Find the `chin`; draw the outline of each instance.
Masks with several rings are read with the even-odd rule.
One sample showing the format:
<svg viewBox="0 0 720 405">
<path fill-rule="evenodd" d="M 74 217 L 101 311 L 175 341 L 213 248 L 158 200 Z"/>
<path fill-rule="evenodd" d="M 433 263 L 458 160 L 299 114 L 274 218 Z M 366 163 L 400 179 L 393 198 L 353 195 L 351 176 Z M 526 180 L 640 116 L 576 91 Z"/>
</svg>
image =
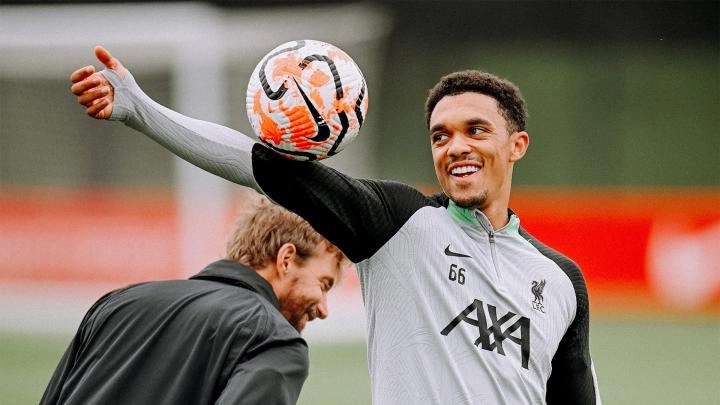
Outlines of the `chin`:
<svg viewBox="0 0 720 405">
<path fill-rule="evenodd" d="M 448 196 L 459 206 L 465 208 L 480 208 L 486 203 L 487 199 L 487 193 L 486 191 L 479 194 L 455 193 L 449 193 Z"/>
<path fill-rule="evenodd" d="M 302 331 L 305 327 L 307 323 L 307 318 L 305 317 L 300 317 L 302 318 L 297 318 L 290 320 L 289 319 L 289 323 L 299 332 L 303 332 Z"/>
</svg>

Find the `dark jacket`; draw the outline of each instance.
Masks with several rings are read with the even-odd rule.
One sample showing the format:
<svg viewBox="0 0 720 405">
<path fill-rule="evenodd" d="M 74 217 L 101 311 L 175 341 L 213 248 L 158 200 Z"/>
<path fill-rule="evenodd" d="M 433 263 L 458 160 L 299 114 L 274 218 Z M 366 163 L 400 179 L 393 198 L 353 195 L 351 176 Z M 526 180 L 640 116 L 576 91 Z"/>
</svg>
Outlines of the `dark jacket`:
<svg viewBox="0 0 720 405">
<path fill-rule="evenodd" d="M 113 291 L 99 299 L 88 311 L 68 349 L 62 358 L 39 404 L 103 404 L 159 405 L 164 404 L 247 404 L 252 405 L 295 404 L 308 373 L 309 362 L 306 342 L 280 313 L 278 300 L 269 283 L 252 270 L 235 261 L 223 260 L 211 264 L 189 280 L 157 281 L 142 283 Z"/>
</svg>

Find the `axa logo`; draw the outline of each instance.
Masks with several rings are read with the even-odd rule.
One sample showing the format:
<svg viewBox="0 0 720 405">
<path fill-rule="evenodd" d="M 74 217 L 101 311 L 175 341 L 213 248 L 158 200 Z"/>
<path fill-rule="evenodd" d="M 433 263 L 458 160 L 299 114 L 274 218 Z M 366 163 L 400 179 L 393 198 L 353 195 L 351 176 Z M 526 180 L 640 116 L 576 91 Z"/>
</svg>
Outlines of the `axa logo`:
<svg viewBox="0 0 720 405">
<path fill-rule="evenodd" d="M 539 282 L 534 280 L 532 282 L 531 292 L 533 293 L 534 297 L 532 303 L 533 309 L 543 313 L 545 313 L 543 302 L 544 301 L 543 292 L 547 281 L 543 279 Z"/>
<path fill-rule="evenodd" d="M 520 361 L 523 368 L 528 369 L 528 365 L 530 353 L 530 319 L 510 311 L 499 317 L 495 306 L 487 304 L 480 300 L 476 299 L 454 318 L 449 323 L 440 333 L 444 336 L 448 336 L 455 328 L 461 325 L 477 328 L 479 337 L 474 341 L 475 345 L 484 350 L 495 351 L 501 355 L 506 356 L 504 343 L 508 342 L 519 347 L 521 355 Z"/>
</svg>

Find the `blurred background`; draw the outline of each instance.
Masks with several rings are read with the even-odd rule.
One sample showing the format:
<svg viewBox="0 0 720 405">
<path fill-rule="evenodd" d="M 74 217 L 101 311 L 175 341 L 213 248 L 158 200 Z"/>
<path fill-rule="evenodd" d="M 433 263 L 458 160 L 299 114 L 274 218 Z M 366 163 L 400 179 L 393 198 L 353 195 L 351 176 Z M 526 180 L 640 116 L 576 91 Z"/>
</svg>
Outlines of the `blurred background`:
<svg viewBox="0 0 720 405">
<path fill-rule="evenodd" d="M 605 404 L 720 403 L 720 151 L 720 4 L 716 1 L 263 1 L 221 2 L 38 2 L 0 1 L 0 405 L 36 403 L 87 308 L 106 291 L 138 281 L 187 277 L 222 256 L 229 226 L 253 192 L 210 175 L 178 159 L 152 141 L 121 124 L 90 119 L 69 91 L 69 73 L 80 67 L 94 63 L 93 46 L 103 44 L 130 69 L 143 89 L 158 102 L 193 117 L 218 122 L 251 135 L 245 111 L 245 90 L 250 73 L 265 52 L 290 39 L 317 39 L 335 44 L 349 53 L 363 70 L 369 87 L 370 109 L 361 136 L 340 155 L 325 162 L 355 176 L 401 180 L 430 193 L 438 191 L 427 140 L 423 108 L 427 92 L 442 75 L 460 69 L 485 69 L 519 84 L 529 104 L 531 148 L 516 168 L 511 206 L 531 233 L 575 260 L 584 271 L 590 294 L 592 352 Z M 369 404 L 363 309 L 356 275 L 352 271 L 331 295 L 329 319 L 308 325 L 306 336 L 311 346 L 311 373 L 301 397 L 300 404 Z"/>
</svg>

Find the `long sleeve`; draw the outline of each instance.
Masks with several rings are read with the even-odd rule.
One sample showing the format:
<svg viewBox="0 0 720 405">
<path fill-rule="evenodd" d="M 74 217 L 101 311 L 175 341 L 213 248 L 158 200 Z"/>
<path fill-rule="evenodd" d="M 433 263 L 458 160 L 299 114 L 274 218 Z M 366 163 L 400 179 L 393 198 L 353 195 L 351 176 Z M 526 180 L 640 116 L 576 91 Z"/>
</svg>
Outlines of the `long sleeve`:
<svg viewBox="0 0 720 405">
<path fill-rule="evenodd" d="M 217 401 L 218 405 L 231 404 L 236 405 L 243 404 L 252 405 L 256 404 L 273 405 L 294 405 L 297 401 L 304 383 L 308 375 L 309 362 L 307 348 L 302 340 L 292 341 L 282 341 L 273 342 L 272 346 L 256 350 L 243 361 L 238 363 Z"/>
<path fill-rule="evenodd" d="M 563 338 L 552 362 L 553 370 L 547 385 L 547 401 L 548 405 L 557 404 L 589 404 L 597 405 L 601 404 L 596 374 L 589 350 L 589 328 L 587 303 L 578 308 L 578 314 Z"/>
<path fill-rule="evenodd" d="M 101 307 L 105 305 L 112 293 L 108 293 L 99 299 L 86 313 L 76 333 L 57 366 L 40 401 L 39 405 L 48 405 L 65 403 L 66 399 L 68 379 L 74 371 L 76 363 L 82 352 L 87 338 L 92 332 L 97 313 Z"/>
<path fill-rule="evenodd" d="M 552 373 L 547 383 L 547 394 L 546 398 L 548 405 L 559 404 L 576 404 L 599 405 L 601 402 L 596 375 L 590 353 L 589 334 L 589 298 L 584 278 L 578 266 L 570 260 L 558 254 L 548 254 L 565 271 L 573 286 L 575 291 L 577 307 L 575 317 L 561 341 L 552 361 Z"/>
<path fill-rule="evenodd" d="M 74 356 L 76 356 L 79 349 L 80 343 L 77 335 L 72 341 L 70 345 L 62 357 L 49 382 L 40 401 L 40 405 L 49 405 L 61 403 L 61 397 L 64 385 L 68 375 L 71 373 L 73 365 Z"/>
<path fill-rule="evenodd" d="M 123 79 L 115 72 L 108 69 L 101 71 L 114 87 L 115 99 L 111 120 L 122 121 L 128 126 L 146 135 L 179 157 L 198 167 L 232 182 L 255 189 L 259 191 L 259 187 L 253 177 L 251 154 L 252 148 L 257 142 L 246 135 L 230 128 L 185 116 L 167 108 L 154 101 L 142 91 L 130 73 Z"/>
</svg>

